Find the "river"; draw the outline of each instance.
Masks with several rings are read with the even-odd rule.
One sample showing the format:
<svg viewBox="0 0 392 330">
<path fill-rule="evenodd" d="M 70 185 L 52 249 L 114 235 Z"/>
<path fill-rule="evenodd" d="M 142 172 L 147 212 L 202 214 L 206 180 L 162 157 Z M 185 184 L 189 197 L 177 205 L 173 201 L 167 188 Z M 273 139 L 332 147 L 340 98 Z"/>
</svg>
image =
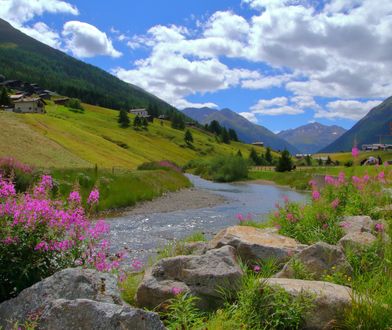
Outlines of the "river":
<svg viewBox="0 0 392 330">
<path fill-rule="evenodd" d="M 307 198 L 306 194 L 295 191 L 288 188 L 265 184 L 239 183 L 217 183 L 208 181 L 193 175 L 187 175 L 193 184 L 195 188 L 202 189 L 222 196 L 226 199 L 224 203 L 208 208 L 181 210 L 163 213 L 150 213 L 134 215 L 128 214 L 108 219 L 111 229 L 111 243 L 114 251 L 126 249 L 130 257 L 146 261 L 149 257 L 154 255 L 158 249 L 171 241 L 185 237 L 196 231 L 201 231 L 209 238 L 221 229 L 238 223 L 237 214 L 251 215 L 252 219 L 259 221 L 265 221 L 269 213 L 274 209 L 277 202 L 283 202 L 285 195 L 292 201 L 303 201 Z"/>
</svg>

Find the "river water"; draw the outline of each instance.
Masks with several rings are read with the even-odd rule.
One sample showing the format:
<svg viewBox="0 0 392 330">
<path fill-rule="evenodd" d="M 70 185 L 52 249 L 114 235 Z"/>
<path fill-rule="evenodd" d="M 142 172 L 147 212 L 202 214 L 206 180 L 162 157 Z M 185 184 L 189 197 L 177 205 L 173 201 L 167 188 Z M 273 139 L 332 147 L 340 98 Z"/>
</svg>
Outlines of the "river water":
<svg viewBox="0 0 392 330">
<path fill-rule="evenodd" d="M 285 195 L 292 201 L 306 201 L 307 195 L 288 188 L 265 184 L 239 183 L 217 183 L 208 181 L 193 175 L 187 175 L 195 187 L 226 197 L 226 202 L 210 208 L 192 209 L 163 213 L 153 213 L 141 215 L 130 215 L 124 214 L 118 217 L 107 219 L 111 227 L 111 243 L 114 251 L 126 249 L 130 258 L 135 258 L 145 261 L 159 249 L 171 241 L 185 237 L 196 231 L 201 231 L 209 238 L 221 229 L 238 223 L 237 214 L 251 215 L 252 219 L 259 221 L 265 221 L 269 213 L 274 209 L 277 202 L 283 202 Z"/>
</svg>

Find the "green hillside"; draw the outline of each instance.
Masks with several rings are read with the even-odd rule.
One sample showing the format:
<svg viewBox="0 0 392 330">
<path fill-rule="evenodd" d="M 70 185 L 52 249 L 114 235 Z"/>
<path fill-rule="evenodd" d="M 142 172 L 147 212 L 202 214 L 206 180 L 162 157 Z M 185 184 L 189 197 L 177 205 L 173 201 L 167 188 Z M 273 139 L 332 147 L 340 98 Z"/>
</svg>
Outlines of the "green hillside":
<svg viewBox="0 0 392 330">
<path fill-rule="evenodd" d="M 195 128 L 190 128 L 194 141 L 193 146 L 189 147 L 184 141 L 184 132 L 171 128 L 169 120 L 162 123 L 158 119 L 148 126 L 148 131 L 136 130 L 131 127 L 127 128 L 120 128 L 117 122 L 118 111 L 91 105 L 83 104 L 85 109 L 84 113 L 74 112 L 63 106 L 54 105 L 53 102 L 48 102 L 46 115 L 32 114 L 0 113 L 0 120 L 2 127 L 0 131 L 0 156 L 12 156 L 24 162 L 41 167 L 84 167 L 97 165 L 101 167 L 117 167 L 135 168 L 141 163 L 149 161 L 167 159 L 184 166 L 189 160 L 205 156 L 237 153 L 240 149 L 244 156 L 249 154 L 250 146 L 235 142 L 229 144 L 217 143 L 215 136 Z"/>
<path fill-rule="evenodd" d="M 124 82 L 103 70 L 78 60 L 58 50 L 52 48 L 28 36 L 17 30 L 4 20 L 0 19 L 0 73 L 8 79 L 17 79 L 33 83 L 37 83 L 42 87 L 70 97 L 76 97 L 87 103 L 115 109 L 128 109 L 132 107 L 145 107 L 151 104 L 156 104 L 160 111 L 168 114 L 176 110 L 168 104 L 138 87 Z"/>
<path fill-rule="evenodd" d="M 392 118 L 392 97 L 390 97 L 374 108 L 363 118 L 349 130 L 327 147 L 321 150 L 321 152 L 335 152 L 352 150 L 351 149 L 355 140 L 359 146 L 363 144 L 379 143 L 381 134 L 381 143 L 388 143 L 392 144 L 392 134 L 391 130 Z"/>
</svg>

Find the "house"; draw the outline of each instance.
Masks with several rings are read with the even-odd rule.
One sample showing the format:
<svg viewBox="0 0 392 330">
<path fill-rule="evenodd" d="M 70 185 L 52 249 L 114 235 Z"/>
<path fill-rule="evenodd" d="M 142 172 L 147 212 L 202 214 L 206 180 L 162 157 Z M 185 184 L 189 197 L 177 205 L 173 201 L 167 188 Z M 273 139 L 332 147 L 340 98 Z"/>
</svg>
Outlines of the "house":
<svg viewBox="0 0 392 330">
<path fill-rule="evenodd" d="M 59 98 L 54 100 L 54 103 L 58 105 L 65 105 L 69 100 L 69 98 L 67 97 L 62 97 L 64 98 Z"/>
<path fill-rule="evenodd" d="M 151 116 L 149 115 L 147 110 L 143 108 L 139 108 L 141 109 L 132 109 L 128 111 L 129 113 L 142 118 L 148 118 Z"/>
<path fill-rule="evenodd" d="M 165 115 L 160 115 L 159 114 L 158 119 L 163 120 L 165 120 L 169 118 Z"/>
<path fill-rule="evenodd" d="M 13 94 L 15 95 L 10 95 L 10 100 L 13 102 L 21 100 L 24 96 L 24 94 Z"/>
<path fill-rule="evenodd" d="M 295 157 L 295 158 L 300 159 L 307 157 L 311 157 L 313 155 L 311 154 L 306 154 L 298 153 L 300 154 L 296 154 Z"/>
<path fill-rule="evenodd" d="M 22 99 L 14 101 L 14 112 L 19 113 L 45 113 L 45 103 L 42 99 L 38 98 L 22 98 Z"/>
<path fill-rule="evenodd" d="M 254 146 L 263 147 L 264 146 L 264 142 L 257 141 L 259 142 L 254 142 L 250 144 Z"/>
<path fill-rule="evenodd" d="M 197 126 L 196 125 L 196 123 L 194 122 L 186 122 L 186 126 L 191 127 Z"/>
</svg>

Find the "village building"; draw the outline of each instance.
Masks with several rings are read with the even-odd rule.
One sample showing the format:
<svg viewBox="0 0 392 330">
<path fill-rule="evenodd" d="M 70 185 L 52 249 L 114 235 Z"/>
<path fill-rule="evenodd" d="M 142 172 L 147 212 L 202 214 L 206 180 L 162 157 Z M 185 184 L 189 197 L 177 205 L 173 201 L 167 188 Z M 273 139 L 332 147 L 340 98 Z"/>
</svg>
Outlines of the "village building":
<svg viewBox="0 0 392 330">
<path fill-rule="evenodd" d="M 149 115 L 147 110 L 143 108 L 139 108 L 141 109 L 132 109 L 128 111 L 131 114 L 138 116 L 142 118 L 148 118 L 151 116 Z"/>
<path fill-rule="evenodd" d="M 259 147 L 263 147 L 264 146 L 264 142 L 258 141 L 259 142 L 255 142 L 251 143 L 251 145 Z"/>
<path fill-rule="evenodd" d="M 169 118 L 165 115 L 160 115 L 159 114 L 158 119 L 163 120 L 165 120 Z"/>
<path fill-rule="evenodd" d="M 62 97 L 64 98 L 59 98 L 54 100 L 54 103 L 58 105 L 65 105 L 70 99 L 67 97 Z"/>
<path fill-rule="evenodd" d="M 14 112 L 19 113 L 45 113 L 45 103 L 42 99 L 38 98 L 23 98 L 14 102 Z"/>
</svg>

